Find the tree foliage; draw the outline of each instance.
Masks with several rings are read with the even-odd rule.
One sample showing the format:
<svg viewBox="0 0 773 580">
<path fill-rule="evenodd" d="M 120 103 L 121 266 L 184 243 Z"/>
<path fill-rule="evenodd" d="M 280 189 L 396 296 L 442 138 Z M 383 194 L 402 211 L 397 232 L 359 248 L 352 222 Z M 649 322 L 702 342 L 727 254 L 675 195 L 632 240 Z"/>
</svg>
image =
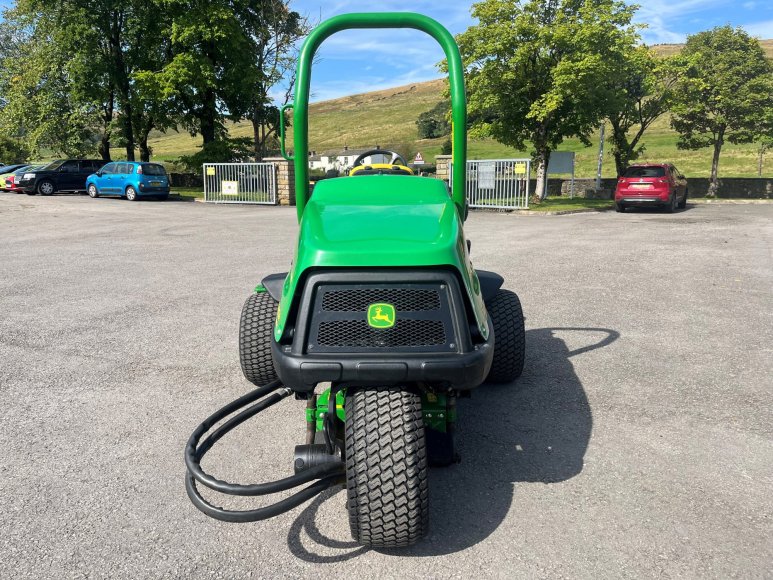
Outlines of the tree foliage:
<svg viewBox="0 0 773 580">
<path fill-rule="evenodd" d="M 545 197 L 544 178 L 550 154 L 567 137 L 575 136 L 588 145 L 589 137 L 607 111 L 612 89 L 605 80 L 617 71 L 637 39 L 636 29 L 630 24 L 634 9 L 616 0 L 485 0 L 473 5 L 472 15 L 480 21 L 457 38 L 467 70 L 470 112 L 481 119 L 474 128 L 473 135 L 489 136 L 506 145 L 522 150 L 528 141 L 534 148 L 532 153 L 537 165 L 537 197 Z"/>
<path fill-rule="evenodd" d="M 105 160 L 116 143 L 126 148 L 126 158 L 133 160 L 138 146 L 141 160 L 150 158 L 148 139 L 151 131 L 180 126 L 203 137 L 204 144 L 226 139 L 225 120 L 249 119 L 255 127 L 254 155 L 260 157 L 272 146 L 279 115 L 271 90 L 285 75 L 296 39 L 306 32 L 305 21 L 288 7 L 288 0 L 40 0 L 19 0 L 14 8 L 5 12 L 0 57 L 0 128 L 35 152 L 50 151 L 67 155 L 84 155 L 97 149 Z M 233 149 L 233 142 L 225 141 L 222 149 Z"/>
<path fill-rule="evenodd" d="M 618 176 L 622 175 L 629 163 L 637 159 L 644 150 L 644 146 L 640 144 L 642 137 L 651 124 L 669 110 L 678 76 L 678 72 L 673 58 L 656 56 L 644 46 L 634 46 L 625 60 L 620 61 L 621 67 L 609 80 L 611 97 L 607 114 L 612 130 L 609 138 Z"/>
<path fill-rule="evenodd" d="M 717 195 L 719 158 L 724 142 L 740 143 L 753 141 L 765 129 L 761 120 L 768 118 L 773 107 L 773 67 L 767 59 L 759 42 L 740 28 L 723 26 L 689 36 L 679 59 L 682 75 L 676 88 L 671 125 L 679 134 L 678 148 L 695 149 L 713 146 L 713 153 L 709 196 Z"/>
<path fill-rule="evenodd" d="M 447 99 L 439 102 L 430 110 L 420 114 L 416 122 L 418 130 L 418 135 L 420 139 L 430 139 L 442 137 L 450 134 L 451 126 L 448 120 L 448 114 L 450 107 L 450 103 Z"/>
</svg>

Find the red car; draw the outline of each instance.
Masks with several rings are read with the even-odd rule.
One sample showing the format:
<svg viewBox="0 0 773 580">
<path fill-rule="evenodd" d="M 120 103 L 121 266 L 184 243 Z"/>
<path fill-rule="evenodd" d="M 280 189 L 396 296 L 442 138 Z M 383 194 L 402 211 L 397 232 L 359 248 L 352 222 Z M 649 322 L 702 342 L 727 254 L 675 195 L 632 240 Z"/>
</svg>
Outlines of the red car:
<svg viewBox="0 0 773 580">
<path fill-rule="evenodd" d="M 623 212 L 629 207 L 664 207 L 670 214 L 678 208 L 682 209 L 686 207 L 688 193 L 687 180 L 676 168 L 673 164 L 641 164 L 628 167 L 622 176 L 618 178 L 615 196 L 616 211 Z"/>
</svg>

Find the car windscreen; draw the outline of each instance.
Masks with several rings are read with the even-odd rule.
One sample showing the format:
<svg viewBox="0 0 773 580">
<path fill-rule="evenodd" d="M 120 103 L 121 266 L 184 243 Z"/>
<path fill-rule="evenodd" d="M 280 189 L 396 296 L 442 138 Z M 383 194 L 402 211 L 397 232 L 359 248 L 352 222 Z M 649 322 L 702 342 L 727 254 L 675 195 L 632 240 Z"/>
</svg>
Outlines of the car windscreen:
<svg viewBox="0 0 773 580">
<path fill-rule="evenodd" d="M 46 165 L 41 168 L 41 171 L 53 171 L 57 169 L 62 165 L 64 164 L 65 160 L 59 160 L 49 163 L 51 164 Z"/>
<path fill-rule="evenodd" d="M 632 178 L 649 177 L 653 178 L 665 176 L 665 168 L 656 166 L 654 167 L 629 167 L 624 173 L 623 177 Z"/>
<path fill-rule="evenodd" d="M 157 176 L 165 176 L 166 174 L 165 168 L 161 165 L 157 164 L 142 164 L 142 170 L 144 175 Z"/>
</svg>

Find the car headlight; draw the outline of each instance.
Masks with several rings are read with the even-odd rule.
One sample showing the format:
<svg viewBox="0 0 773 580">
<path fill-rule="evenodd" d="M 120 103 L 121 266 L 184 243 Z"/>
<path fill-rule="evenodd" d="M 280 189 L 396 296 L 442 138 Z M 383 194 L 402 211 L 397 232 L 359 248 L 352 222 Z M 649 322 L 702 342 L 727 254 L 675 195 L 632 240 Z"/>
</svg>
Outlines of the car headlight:
<svg viewBox="0 0 773 580">
<path fill-rule="evenodd" d="M 35 177 L 35 173 L 26 173 L 23 175 L 23 179 L 34 179 Z"/>
</svg>

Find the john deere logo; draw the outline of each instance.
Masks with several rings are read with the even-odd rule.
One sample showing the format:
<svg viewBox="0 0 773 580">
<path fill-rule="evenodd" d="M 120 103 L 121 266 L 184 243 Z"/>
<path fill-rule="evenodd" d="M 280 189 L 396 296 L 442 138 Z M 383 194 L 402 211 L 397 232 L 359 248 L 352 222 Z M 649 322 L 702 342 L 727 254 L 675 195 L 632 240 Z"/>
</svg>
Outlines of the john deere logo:
<svg viewBox="0 0 773 580">
<path fill-rule="evenodd" d="M 369 325 L 374 328 L 384 329 L 393 327 L 395 323 L 395 308 L 393 305 L 384 303 L 376 303 L 368 306 L 367 320 Z"/>
</svg>

